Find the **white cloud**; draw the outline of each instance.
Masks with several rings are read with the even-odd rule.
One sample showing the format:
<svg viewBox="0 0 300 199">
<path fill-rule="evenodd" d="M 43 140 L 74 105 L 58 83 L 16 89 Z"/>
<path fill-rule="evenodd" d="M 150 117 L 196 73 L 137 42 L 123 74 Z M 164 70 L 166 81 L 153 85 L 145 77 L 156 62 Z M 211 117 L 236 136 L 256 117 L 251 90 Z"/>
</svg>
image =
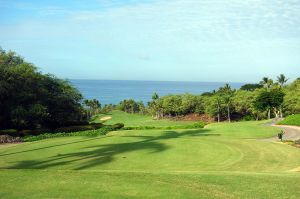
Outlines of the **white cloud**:
<svg viewBox="0 0 300 199">
<path fill-rule="evenodd" d="M 0 26 L 0 41 L 17 46 L 27 45 L 29 50 L 34 46 L 45 51 L 44 56 L 48 59 L 64 56 L 74 58 L 76 65 L 87 63 L 92 67 L 107 66 L 124 70 L 138 70 L 144 69 L 149 73 L 162 69 L 171 70 L 175 67 L 178 71 L 177 76 L 188 73 L 193 77 L 198 76 L 191 71 L 200 71 L 204 68 L 212 73 L 214 69 L 220 69 L 220 77 L 226 70 L 221 68 L 225 65 L 233 70 L 243 65 L 242 73 L 249 72 L 252 67 L 259 71 L 259 65 L 268 66 L 267 71 L 273 65 L 286 63 L 290 68 L 300 62 L 299 54 L 300 50 L 300 0 L 229 0 L 225 1 L 217 0 L 199 0 L 147 1 L 132 1 L 128 4 L 123 4 L 116 0 L 111 1 L 105 0 L 99 0 L 98 7 L 79 9 L 69 9 L 65 7 L 48 5 L 36 10 L 42 17 L 38 19 L 31 19 L 14 24 Z M 51 15 L 60 17 L 54 20 Z M 70 68 L 74 64 L 70 59 Z M 48 55 L 52 48 L 53 53 Z"/>
</svg>

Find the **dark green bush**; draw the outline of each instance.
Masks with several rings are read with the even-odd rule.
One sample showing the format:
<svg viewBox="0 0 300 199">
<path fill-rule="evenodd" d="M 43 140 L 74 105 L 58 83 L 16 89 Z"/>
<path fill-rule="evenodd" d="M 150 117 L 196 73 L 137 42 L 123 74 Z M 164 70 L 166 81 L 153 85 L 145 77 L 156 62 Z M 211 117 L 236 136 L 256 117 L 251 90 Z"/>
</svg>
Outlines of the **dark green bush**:
<svg viewBox="0 0 300 199">
<path fill-rule="evenodd" d="M 204 122 L 200 121 L 201 122 L 197 122 L 191 125 L 191 127 L 198 128 L 204 128 L 205 124 Z"/>
<path fill-rule="evenodd" d="M 86 125 L 82 125 L 78 126 L 80 125 L 74 126 L 62 127 L 55 129 L 54 132 L 76 132 L 80 131 L 95 130 L 103 127 L 103 124 L 99 123 L 94 123 L 92 124 Z"/>
<path fill-rule="evenodd" d="M 80 126 L 75 126 L 61 127 L 54 130 L 54 132 L 76 132 L 80 131 L 95 130 L 96 128 L 92 125 L 84 125 Z"/>
<path fill-rule="evenodd" d="M 15 136 L 19 136 L 19 134 L 17 130 L 15 129 L 6 129 L 4 130 L 0 130 L 0 135 L 6 135 Z"/>
<path fill-rule="evenodd" d="M 63 124 L 66 126 L 76 126 L 87 125 L 90 123 L 87 121 L 70 121 L 66 123 Z"/>
<path fill-rule="evenodd" d="M 255 119 L 250 115 L 247 115 L 243 117 L 242 120 L 243 121 L 251 121 Z"/>
<path fill-rule="evenodd" d="M 121 123 L 120 123 L 113 125 L 109 125 L 105 126 L 101 124 L 86 125 L 84 126 L 89 126 L 88 128 L 94 127 L 92 128 L 99 128 L 97 129 L 89 130 L 74 132 L 65 132 L 50 133 L 46 133 L 35 136 L 29 135 L 31 136 L 26 136 L 22 139 L 26 142 L 28 142 L 35 141 L 45 139 L 59 137 L 78 136 L 94 136 L 105 135 L 111 131 L 117 130 L 121 128 L 125 125 Z M 83 128 L 86 128 L 81 126 L 83 130 Z M 64 129 L 67 130 L 71 130 L 69 129 Z M 77 130 L 79 129 L 77 128 L 76 128 Z"/>
<path fill-rule="evenodd" d="M 93 125 L 96 129 L 98 129 L 104 126 L 104 124 L 102 123 L 92 123 L 89 125 Z"/>
<path fill-rule="evenodd" d="M 124 124 L 122 123 L 117 123 L 112 126 L 114 129 L 120 129 L 124 127 Z"/>
<path fill-rule="evenodd" d="M 34 130 L 22 130 L 18 132 L 18 136 L 22 136 L 23 138 L 23 136 L 34 135 L 38 135 L 36 131 L 35 133 Z"/>
<path fill-rule="evenodd" d="M 201 121 L 202 122 L 197 122 L 193 124 L 187 125 L 171 126 L 164 126 L 160 127 L 150 126 L 145 126 L 129 127 L 125 127 L 122 129 L 127 130 L 152 130 L 150 129 L 164 130 L 181 129 L 191 129 L 204 128 L 205 124 L 205 123 Z"/>
</svg>

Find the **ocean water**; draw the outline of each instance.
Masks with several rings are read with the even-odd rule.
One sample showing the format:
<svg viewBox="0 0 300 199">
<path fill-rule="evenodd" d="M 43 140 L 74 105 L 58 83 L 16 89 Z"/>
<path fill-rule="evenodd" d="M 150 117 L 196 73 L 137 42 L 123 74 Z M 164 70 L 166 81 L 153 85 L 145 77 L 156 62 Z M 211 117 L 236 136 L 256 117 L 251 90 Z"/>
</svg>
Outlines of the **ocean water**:
<svg viewBox="0 0 300 199">
<path fill-rule="evenodd" d="M 200 94 L 204 92 L 209 92 L 217 89 L 225 84 L 221 82 L 188 82 L 154 81 L 139 81 L 117 80 L 79 80 L 73 79 L 69 80 L 83 95 L 87 99 L 97 99 L 103 104 L 117 104 L 121 101 L 125 99 L 132 99 L 140 101 L 146 102 L 150 101 L 153 94 L 155 92 L 162 96 L 169 94 L 183 94 L 185 93 Z M 244 83 L 229 83 L 232 88 L 240 88 Z"/>
</svg>

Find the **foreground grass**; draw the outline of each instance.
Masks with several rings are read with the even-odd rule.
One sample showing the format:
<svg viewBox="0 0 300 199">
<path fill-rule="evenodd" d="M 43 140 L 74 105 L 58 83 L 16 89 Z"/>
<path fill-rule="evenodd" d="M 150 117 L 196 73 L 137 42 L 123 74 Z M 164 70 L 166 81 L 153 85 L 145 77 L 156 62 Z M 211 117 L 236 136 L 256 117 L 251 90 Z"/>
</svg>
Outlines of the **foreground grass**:
<svg viewBox="0 0 300 199">
<path fill-rule="evenodd" d="M 5 145 L 0 148 L 0 198 L 155 198 L 293 198 L 299 198 L 300 164 L 300 152 L 298 148 L 282 144 L 264 142 L 257 139 L 275 136 L 279 130 L 273 127 L 268 127 L 256 122 L 211 124 L 204 129 L 192 130 L 146 130 L 111 132 L 106 136 L 100 136 L 92 138 L 80 137 L 64 137 L 17 145 Z"/>
<path fill-rule="evenodd" d="M 286 118 L 282 121 L 281 121 L 277 124 L 284 125 L 291 125 L 300 126 L 300 114 L 295 114 L 297 115 L 291 115 Z"/>
<path fill-rule="evenodd" d="M 210 199 L 219 198 L 290 198 L 299 198 L 300 190 L 298 185 L 300 175 L 288 173 L 281 174 L 271 173 L 234 173 L 218 172 L 196 173 L 191 174 L 169 173 L 114 172 L 76 171 L 54 171 L 32 170 L 2 170 L 0 173 L 0 178 L 5 180 L 5 184 L 2 180 L 0 196 L 2 198 L 68 198 L 171 198 L 206 198 Z"/>
<path fill-rule="evenodd" d="M 101 114 L 95 118 L 93 122 L 100 122 L 100 119 L 103 117 L 109 116 L 113 118 L 109 120 L 104 123 L 107 124 L 124 123 L 126 127 L 131 126 L 129 127 L 136 126 L 152 126 L 157 127 L 172 126 L 176 126 L 192 124 L 196 121 L 175 121 L 166 119 L 158 120 L 154 120 L 151 116 L 147 115 L 133 114 L 129 114 L 125 112 L 116 110 L 113 111 L 107 114 Z"/>
</svg>

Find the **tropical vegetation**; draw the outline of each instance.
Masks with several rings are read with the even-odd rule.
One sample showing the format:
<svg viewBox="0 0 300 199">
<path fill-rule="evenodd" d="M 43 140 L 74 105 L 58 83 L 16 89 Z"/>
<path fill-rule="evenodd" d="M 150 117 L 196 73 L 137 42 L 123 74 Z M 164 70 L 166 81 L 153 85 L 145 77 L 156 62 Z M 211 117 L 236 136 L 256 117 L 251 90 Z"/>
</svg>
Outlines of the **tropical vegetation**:
<svg viewBox="0 0 300 199">
<path fill-rule="evenodd" d="M 43 74 L 37 70 L 37 67 L 26 61 L 15 53 L 11 51 L 6 52 L 0 48 L 0 119 L 1 129 L 10 128 L 22 129 L 51 128 L 56 128 L 62 126 L 75 124 L 83 120 L 82 115 L 83 109 L 81 105 L 82 96 L 77 89 L 64 80 L 59 79 L 52 75 L 48 74 Z"/>
<path fill-rule="evenodd" d="M 252 120 L 269 119 L 272 117 L 280 118 L 290 114 L 300 113 L 300 78 L 297 79 L 290 84 L 286 84 L 287 80 L 285 76 L 282 73 L 275 82 L 265 76 L 259 84 L 247 84 L 238 89 L 232 89 L 228 83 L 216 91 L 208 92 L 198 95 L 188 94 L 168 95 L 160 97 L 157 93 L 154 93 L 152 99 L 146 106 L 141 102 L 136 102 L 132 99 L 122 101 L 116 108 L 117 109 L 130 113 L 150 114 L 153 118 L 158 119 L 182 116 L 192 114 L 206 114 L 212 117 L 219 122 L 223 120 L 231 121 L 232 120 Z"/>
</svg>

